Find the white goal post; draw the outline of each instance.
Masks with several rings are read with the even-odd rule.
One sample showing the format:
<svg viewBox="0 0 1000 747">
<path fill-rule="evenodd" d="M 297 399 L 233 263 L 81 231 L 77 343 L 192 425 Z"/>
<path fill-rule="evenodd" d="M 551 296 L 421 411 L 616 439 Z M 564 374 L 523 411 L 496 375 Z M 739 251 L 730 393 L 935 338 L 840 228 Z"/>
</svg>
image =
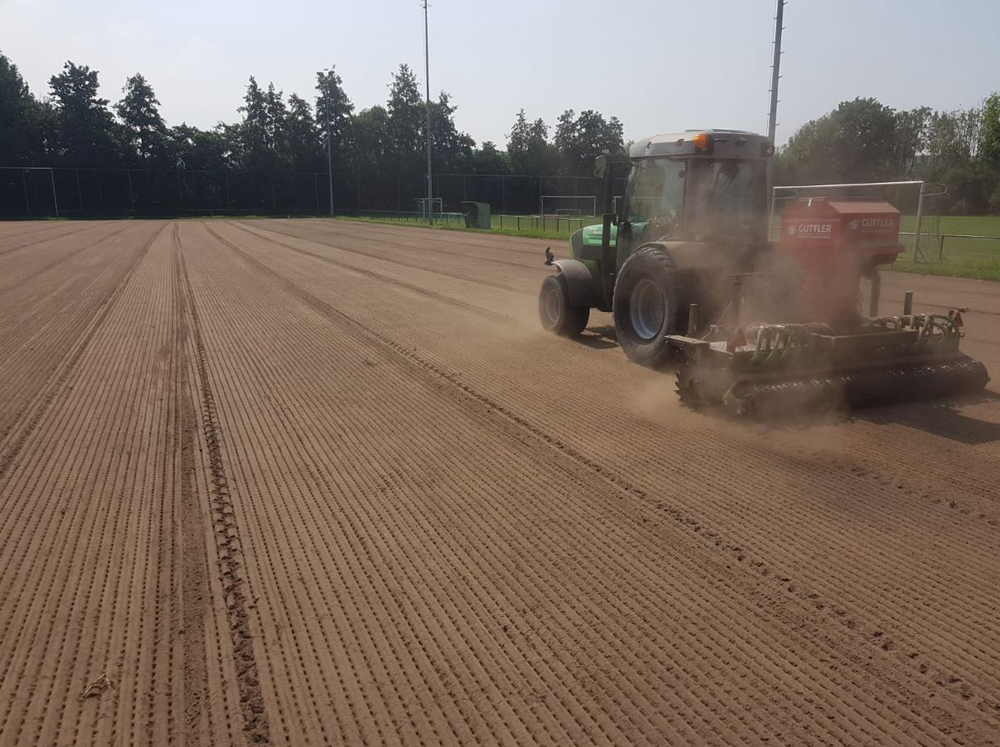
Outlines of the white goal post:
<svg viewBox="0 0 1000 747">
<path fill-rule="evenodd" d="M 559 215 L 561 210 L 578 210 L 580 215 L 596 216 L 597 197 L 590 195 L 542 195 L 540 202 L 540 218 L 549 215 Z"/>
<path fill-rule="evenodd" d="M 430 198 L 430 209 L 428 212 L 428 198 L 424 197 L 414 198 L 417 212 L 426 217 L 429 215 L 442 215 L 443 211 L 443 198 Z"/>
<path fill-rule="evenodd" d="M 917 210 L 914 231 L 914 262 L 920 253 L 919 246 L 923 217 L 925 197 L 944 193 L 945 189 L 932 192 L 928 191 L 929 186 L 940 186 L 917 180 L 909 181 L 899 181 L 860 183 L 822 184 L 775 186 L 772 189 L 768 229 L 769 238 L 773 238 L 775 217 L 778 212 L 778 201 L 783 200 L 793 200 L 801 196 L 837 196 L 824 193 L 876 188 L 899 187 L 919 188 Z M 858 194 L 844 196 L 848 199 L 858 199 Z M 786 193 L 783 197 L 778 193 Z"/>
</svg>

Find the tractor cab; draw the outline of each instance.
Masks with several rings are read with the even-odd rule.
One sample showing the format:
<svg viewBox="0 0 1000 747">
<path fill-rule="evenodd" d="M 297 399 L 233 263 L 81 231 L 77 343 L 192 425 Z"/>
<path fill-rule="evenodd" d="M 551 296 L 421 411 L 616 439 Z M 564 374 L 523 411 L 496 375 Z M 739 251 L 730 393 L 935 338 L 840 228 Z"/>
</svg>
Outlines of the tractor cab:
<svg viewBox="0 0 1000 747">
<path fill-rule="evenodd" d="M 619 223 L 633 245 L 660 240 L 714 241 L 766 239 L 767 183 L 767 157 L 770 153 L 770 143 L 748 133 L 722 133 L 698 132 L 652 137 L 633 146 L 630 153 L 631 163 Z"/>
<path fill-rule="evenodd" d="M 664 337 L 686 329 L 689 302 L 716 297 L 712 288 L 734 273 L 745 271 L 752 265 L 752 258 L 767 245 L 767 167 L 774 148 L 765 137 L 748 132 L 723 130 L 694 130 L 645 138 L 631 146 L 627 164 L 599 158 L 597 173 L 605 179 L 605 212 L 603 225 L 587 227 L 571 236 L 571 259 L 554 262 L 559 273 L 548 280 L 539 306 L 543 326 L 565 335 L 576 335 L 586 326 L 590 308 L 613 312 L 619 340 L 630 358 L 647 365 L 658 365 L 669 355 Z M 628 166 L 626 186 L 618 213 L 611 213 L 611 195 L 615 177 L 621 166 Z"/>
</svg>

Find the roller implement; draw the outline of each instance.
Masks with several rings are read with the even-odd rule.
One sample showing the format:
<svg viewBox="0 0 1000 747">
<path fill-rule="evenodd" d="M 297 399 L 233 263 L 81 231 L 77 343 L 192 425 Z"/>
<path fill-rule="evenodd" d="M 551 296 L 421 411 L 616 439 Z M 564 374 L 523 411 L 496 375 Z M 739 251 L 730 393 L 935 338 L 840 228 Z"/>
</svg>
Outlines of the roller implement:
<svg viewBox="0 0 1000 747">
<path fill-rule="evenodd" d="M 901 400 L 944 397 L 981 390 L 990 379 L 983 365 L 959 351 L 963 330 L 963 307 L 940 313 L 915 313 L 912 293 L 891 315 L 880 315 L 880 267 L 893 262 L 902 251 L 899 212 L 887 202 L 818 198 L 803 199 L 785 209 L 778 241 L 768 240 L 767 168 L 774 149 L 766 137 L 743 131 L 707 130 L 655 136 L 633 144 L 627 164 L 599 158 L 598 173 L 605 177 L 606 211 L 601 225 L 587 227 L 571 236 L 571 259 L 545 259 L 557 272 L 544 280 L 538 304 L 543 327 L 566 336 L 577 336 L 586 327 L 591 307 L 612 312 L 619 343 L 630 360 L 653 367 L 676 365 L 677 389 L 683 403 L 695 408 L 722 408 L 737 416 L 781 416 L 806 408 L 859 407 Z M 610 210 L 614 172 L 623 165 L 629 171 L 619 215 Z M 868 284 L 867 314 L 861 311 L 861 290 Z"/>
</svg>

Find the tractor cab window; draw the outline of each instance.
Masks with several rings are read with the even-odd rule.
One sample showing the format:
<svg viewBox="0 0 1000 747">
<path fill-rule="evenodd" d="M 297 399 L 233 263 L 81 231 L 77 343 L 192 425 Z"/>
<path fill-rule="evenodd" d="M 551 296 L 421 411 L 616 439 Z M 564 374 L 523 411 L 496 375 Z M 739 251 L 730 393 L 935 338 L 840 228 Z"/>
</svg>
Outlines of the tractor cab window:
<svg viewBox="0 0 1000 747">
<path fill-rule="evenodd" d="M 634 230 L 646 240 L 654 240 L 672 235 L 683 209 L 685 171 L 685 163 L 667 158 L 641 158 L 634 162 L 626 189 L 624 217 L 634 225 Z"/>
<path fill-rule="evenodd" d="M 764 182 L 766 175 L 764 163 L 745 160 L 695 160 L 689 163 L 688 191 L 685 219 L 685 233 L 696 239 L 702 239 L 717 236 L 736 236 L 754 232 L 765 213 L 764 197 L 766 190 Z"/>
</svg>

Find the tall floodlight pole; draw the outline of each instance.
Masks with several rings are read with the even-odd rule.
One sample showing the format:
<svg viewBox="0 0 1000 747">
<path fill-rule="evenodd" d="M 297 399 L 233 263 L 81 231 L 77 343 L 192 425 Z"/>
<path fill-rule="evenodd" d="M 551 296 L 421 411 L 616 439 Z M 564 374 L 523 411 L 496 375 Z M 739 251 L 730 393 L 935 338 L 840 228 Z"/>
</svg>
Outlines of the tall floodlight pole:
<svg viewBox="0 0 1000 747">
<path fill-rule="evenodd" d="M 431 106 L 429 76 L 429 59 L 428 0 L 423 0 L 422 5 L 425 17 L 425 70 L 426 92 L 426 145 L 427 165 L 426 206 L 428 222 L 433 223 L 433 198 L 431 152 Z"/>
<path fill-rule="evenodd" d="M 772 147 L 776 146 L 777 107 L 779 102 L 778 95 L 780 72 L 780 65 L 782 49 L 783 13 L 786 0 L 776 0 L 775 25 L 773 43 L 773 55 L 771 71 L 770 102 L 768 124 L 768 137 Z M 773 161 L 769 161 L 767 168 L 767 191 L 770 202 L 768 229 L 768 236 L 771 234 L 775 209 L 775 202 L 773 188 Z"/>
<path fill-rule="evenodd" d="M 329 196 L 329 208 L 331 218 L 334 214 L 334 199 L 332 173 L 332 141 L 330 124 L 328 111 L 326 123 L 326 142 L 328 157 L 328 174 Z"/>
<path fill-rule="evenodd" d="M 332 99 L 329 94 L 329 88 L 326 93 L 328 98 L 325 109 L 325 133 L 326 147 L 328 158 L 328 178 L 329 200 L 329 210 L 331 218 L 334 214 L 334 198 L 332 172 L 332 148 L 331 115 Z M 329 83 L 332 76 L 332 69 L 324 69 L 322 72 L 326 74 Z M 317 119 L 319 115 L 319 102 L 317 102 Z"/>
<path fill-rule="evenodd" d="M 780 72 L 780 65 L 782 50 L 783 13 L 786 0 L 777 0 L 773 46 L 773 58 L 771 70 L 770 102 L 768 126 L 768 137 L 774 145 L 776 135 L 778 95 Z"/>
</svg>

